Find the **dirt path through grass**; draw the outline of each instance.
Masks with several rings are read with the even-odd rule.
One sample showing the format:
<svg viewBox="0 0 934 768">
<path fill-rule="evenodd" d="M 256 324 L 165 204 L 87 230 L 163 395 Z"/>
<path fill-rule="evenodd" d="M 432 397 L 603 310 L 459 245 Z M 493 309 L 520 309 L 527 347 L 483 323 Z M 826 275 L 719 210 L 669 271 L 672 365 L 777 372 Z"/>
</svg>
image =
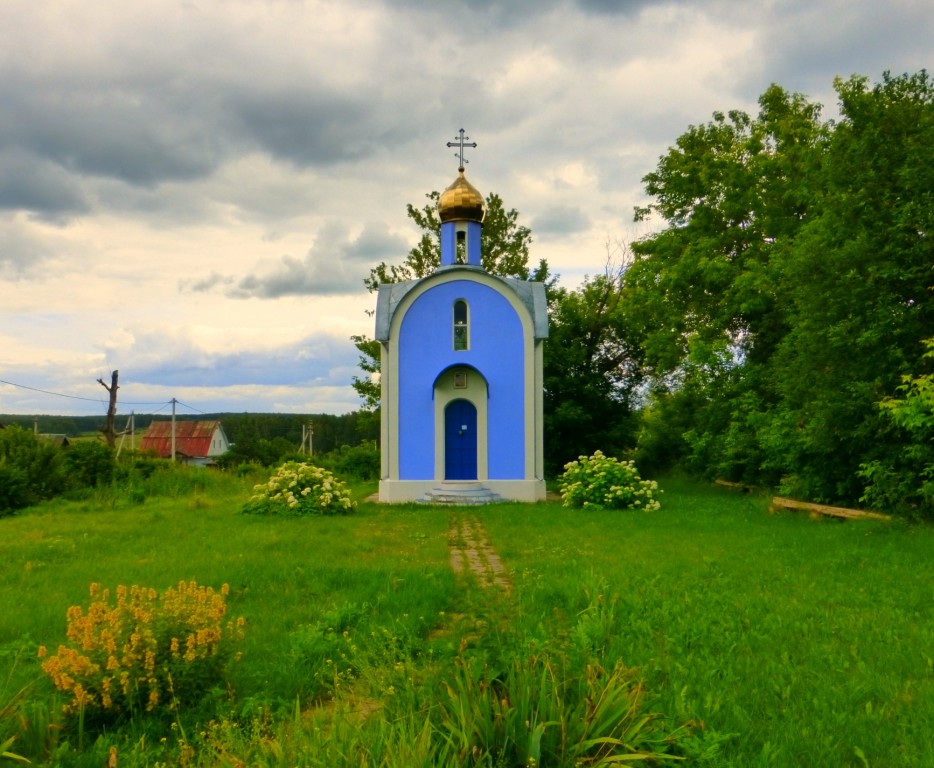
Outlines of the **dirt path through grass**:
<svg viewBox="0 0 934 768">
<path fill-rule="evenodd" d="M 482 588 L 496 587 L 507 593 L 511 590 L 512 585 L 499 556 L 489 543 L 487 533 L 478 519 L 474 516 L 456 515 L 452 517 L 448 535 L 451 566 L 456 573 L 461 574 L 466 570 L 474 575 Z"/>
</svg>

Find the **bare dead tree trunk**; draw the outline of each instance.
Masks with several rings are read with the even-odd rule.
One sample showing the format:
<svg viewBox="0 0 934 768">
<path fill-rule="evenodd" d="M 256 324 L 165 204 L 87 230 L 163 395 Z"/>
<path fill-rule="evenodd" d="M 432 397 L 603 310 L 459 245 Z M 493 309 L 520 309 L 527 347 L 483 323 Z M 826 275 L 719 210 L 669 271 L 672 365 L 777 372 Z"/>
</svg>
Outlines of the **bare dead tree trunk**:
<svg viewBox="0 0 934 768">
<path fill-rule="evenodd" d="M 111 383 L 109 387 L 100 377 L 97 381 L 109 392 L 109 406 L 107 416 L 107 422 L 105 427 L 101 429 L 109 446 L 114 449 L 116 440 L 115 422 L 117 407 L 118 375 L 118 370 L 113 370 L 112 375 Z"/>
</svg>

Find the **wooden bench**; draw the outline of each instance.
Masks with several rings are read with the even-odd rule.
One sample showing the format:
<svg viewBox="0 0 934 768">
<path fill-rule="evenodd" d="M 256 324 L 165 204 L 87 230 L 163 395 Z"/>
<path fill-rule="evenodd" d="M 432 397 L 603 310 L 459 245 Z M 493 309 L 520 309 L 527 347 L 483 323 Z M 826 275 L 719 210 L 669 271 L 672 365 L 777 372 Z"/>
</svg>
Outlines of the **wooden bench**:
<svg viewBox="0 0 934 768">
<path fill-rule="evenodd" d="M 843 519 L 860 519 L 891 520 L 891 516 L 880 513 L 804 502 L 782 497 L 773 497 L 769 510 L 774 512 L 780 509 L 791 509 L 808 511 L 813 519 L 823 515 Z"/>
<path fill-rule="evenodd" d="M 719 479 L 715 479 L 713 483 L 717 486 L 732 490 L 740 491 L 744 493 L 748 493 L 752 490 L 751 486 L 740 483 Z"/>
</svg>

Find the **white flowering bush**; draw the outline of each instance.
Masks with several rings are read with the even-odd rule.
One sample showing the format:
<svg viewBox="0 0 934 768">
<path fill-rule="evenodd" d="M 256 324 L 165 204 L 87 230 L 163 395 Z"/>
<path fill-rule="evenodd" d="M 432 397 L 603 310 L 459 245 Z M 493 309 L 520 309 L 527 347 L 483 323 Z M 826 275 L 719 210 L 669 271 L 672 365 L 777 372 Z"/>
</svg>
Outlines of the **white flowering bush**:
<svg viewBox="0 0 934 768">
<path fill-rule="evenodd" d="M 591 457 L 583 456 L 565 465 L 565 471 L 558 482 L 565 507 L 656 510 L 661 507 L 657 497 L 660 492 L 655 481 L 642 480 L 633 461 L 620 461 L 613 457 L 608 457 L 598 450 Z"/>
<path fill-rule="evenodd" d="M 254 494 L 243 508 L 244 513 L 259 514 L 307 515 L 316 514 L 332 515 L 349 513 L 356 506 L 346 486 L 329 471 L 311 464 L 290 461 L 281 465 L 267 482 L 254 486 Z"/>
</svg>

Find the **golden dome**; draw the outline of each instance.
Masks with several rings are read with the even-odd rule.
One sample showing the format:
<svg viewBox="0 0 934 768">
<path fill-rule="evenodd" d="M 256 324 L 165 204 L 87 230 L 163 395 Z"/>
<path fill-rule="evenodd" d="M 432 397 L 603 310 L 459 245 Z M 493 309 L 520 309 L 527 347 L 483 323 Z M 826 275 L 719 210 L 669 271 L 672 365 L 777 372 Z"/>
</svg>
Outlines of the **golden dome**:
<svg viewBox="0 0 934 768">
<path fill-rule="evenodd" d="M 440 196 L 438 206 L 441 223 L 456 220 L 482 222 L 485 211 L 485 206 L 483 198 L 476 188 L 471 185 L 461 169 L 458 177 Z"/>
</svg>

